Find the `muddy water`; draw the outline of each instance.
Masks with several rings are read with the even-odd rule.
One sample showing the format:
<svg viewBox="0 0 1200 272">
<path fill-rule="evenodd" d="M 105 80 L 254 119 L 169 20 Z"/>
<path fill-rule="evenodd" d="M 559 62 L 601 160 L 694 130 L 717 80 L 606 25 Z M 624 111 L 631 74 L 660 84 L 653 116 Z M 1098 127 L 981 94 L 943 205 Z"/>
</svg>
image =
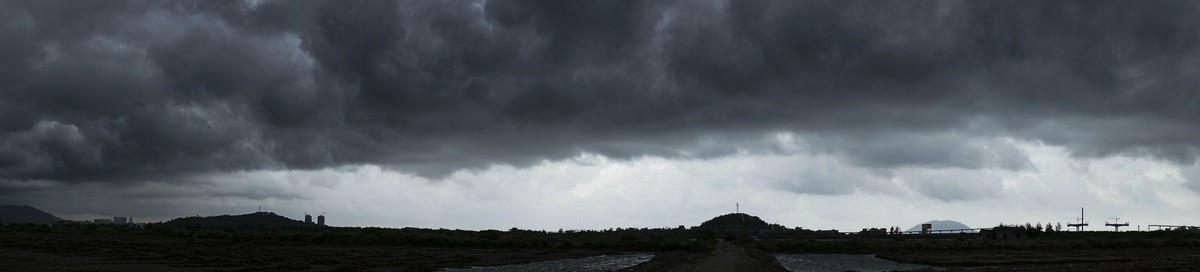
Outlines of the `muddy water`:
<svg viewBox="0 0 1200 272">
<path fill-rule="evenodd" d="M 644 253 L 639 253 L 635 254 L 611 255 L 605 255 L 581 258 L 558 260 L 521 264 L 481 267 L 476 267 L 460 269 L 445 269 L 441 271 L 466 272 L 511 272 L 525 271 L 538 272 L 549 272 L 598 271 L 611 271 L 635 265 L 650 260 L 655 255 Z"/>
<path fill-rule="evenodd" d="M 776 259 L 786 268 L 791 271 L 802 272 L 821 272 L 860 271 L 879 271 L 912 270 L 930 267 L 925 265 L 899 263 L 887 260 L 877 258 L 872 255 L 828 254 L 777 254 Z"/>
</svg>

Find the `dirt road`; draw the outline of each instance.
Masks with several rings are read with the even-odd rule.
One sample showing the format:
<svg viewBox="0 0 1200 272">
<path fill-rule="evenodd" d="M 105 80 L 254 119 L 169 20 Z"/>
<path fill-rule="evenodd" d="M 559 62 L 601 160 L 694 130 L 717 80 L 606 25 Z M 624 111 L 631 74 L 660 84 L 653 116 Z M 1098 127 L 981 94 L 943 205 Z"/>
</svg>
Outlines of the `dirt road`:
<svg viewBox="0 0 1200 272">
<path fill-rule="evenodd" d="M 665 252 L 657 254 L 652 260 L 620 271 L 634 272 L 655 271 L 683 272 L 690 271 L 714 271 L 718 272 L 731 271 L 788 271 L 780 265 L 773 255 L 756 249 L 743 247 L 729 242 L 719 242 L 711 252 L 707 253 Z"/>
</svg>

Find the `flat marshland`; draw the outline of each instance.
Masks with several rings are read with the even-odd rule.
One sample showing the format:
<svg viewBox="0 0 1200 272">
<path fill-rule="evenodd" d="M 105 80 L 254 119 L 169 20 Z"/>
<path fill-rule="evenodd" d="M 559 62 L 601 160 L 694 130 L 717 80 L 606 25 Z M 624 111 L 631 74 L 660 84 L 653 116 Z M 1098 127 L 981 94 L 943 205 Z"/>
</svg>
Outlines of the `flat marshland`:
<svg viewBox="0 0 1200 272">
<path fill-rule="evenodd" d="M 747 235 L 736 236 L 704 234 L 688 230 L 632 229 L 572 233 L 521 230 L 495 231 L 359 228 L 206 228 L 140 227 L 93 225 L 40 226 L 32 225 L 0 225 L 0 270 L 7 271 L 431 271 L 443 268 L 500 265 L 633 252 L 658 253 L 661 257 L 635 271 L 678 271 L 682 268 L 700 269 L 711 263 L 711 256 L 747 253 L 751 257 L 733 256 L 727 259 L 758 262 L 768 268 L 773 264 L 763 254 L 825 253 L 873 254 L 887 260 L 928 265 L 954 270 L 981 271 L 1194 271 L 1200 268 L 1200 233 L 1168 231 L 1148 232 L 1061 232 L 1023 240 L 984 240 L 973 234 L 919 235 L 846 235 L 841 238 L 762 235 L 758 241 Z"/>
</svg>

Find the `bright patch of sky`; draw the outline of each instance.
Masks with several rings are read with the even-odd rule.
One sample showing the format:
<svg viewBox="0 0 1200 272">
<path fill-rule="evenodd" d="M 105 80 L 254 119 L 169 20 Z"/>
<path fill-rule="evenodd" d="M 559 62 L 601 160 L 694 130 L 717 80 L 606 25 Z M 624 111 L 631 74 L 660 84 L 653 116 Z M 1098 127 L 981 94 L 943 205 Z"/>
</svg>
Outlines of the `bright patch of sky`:
<svg viewBox="0 0 1200 272">
<path fill-rule="evenodd" d="M 545 162 L 525 169 L 499 165 L 478 171 L 460 171 L 443 180 L 432 180 L 371 165 L 309 171 L 254 171 L 211 177 L 207 186 L 185 186 L 152 182 L 127 188 L 86 188 L 101 193 L 82 196 L 71 202 L 43 204 L 51 211 L 73 205 L 91 205 L 93 199 L 115 198 L 129 200 L 99 208 L 117 215 L 132 205 L 175 204 L 144 220 L 163 220 L 175 215 L 212 215 L 206 210 L 234 214 L 253 212 L 258 207 L 297 219 L 304 213 L 326 213 L 332 225 L 481 229 L 603 229 L 617 227 L 656 227 L 693 226 L 714 216 L 734 211 L 734 203 L 740 203 L 742 211 L 785 226 L 850 231 L 871 227 L 909 226 L 930 220 L 955 220 L 973 227 L 989 227 L 997 224 L 1067 222 L 1078 216 L 1078 208 L 1085 207 L 1093 230 L 1105 230 L 1101 223 L 1117 216 L 1134 226 L 1152 224 L 1195 224 L 1200 218 L 1199 193 L 1186 187 L 1181 168 L 1165 161 L 1117 156 L 1098 159 L 1074 159 L 1061 148 L 1034 143 L 1014 143 L 1032 159 L 1034 169 L 1014 171 L 999 169 L 982 170 L 906 168 L 883 174 L 832 160 L 829 155 L 802 153 L 779 155 L 741 155 L 703 160 L 677 160 L 649 157 L 615 161 L 600 155 L 584 154 L 569 160 Z M 972 198 L 945 198 L 941 195 L 972 195 Z M 174 192 L 167 195 L 149 195 L 140 192 Z M 67 215 L 82 220 L 94 214 Z"/>
</svg>

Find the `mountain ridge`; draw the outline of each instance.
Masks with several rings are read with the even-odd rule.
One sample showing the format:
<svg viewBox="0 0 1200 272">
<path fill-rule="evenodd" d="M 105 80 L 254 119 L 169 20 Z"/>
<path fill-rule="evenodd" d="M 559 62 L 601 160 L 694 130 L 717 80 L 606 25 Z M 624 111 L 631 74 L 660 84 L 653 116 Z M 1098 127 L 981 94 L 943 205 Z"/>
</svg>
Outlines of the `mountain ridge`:
<svg viewBox="0 0 1200 272">
<path fill-rule="evenodd" d="M 0 222 L 8 224 L 23 224 L 27 223 L 44 224 L 52 224 L 65 220 L 58 217 L 31 206 L 25 205 L 14 205 L 8 204 L 0 206 Z"/>
</svg>

